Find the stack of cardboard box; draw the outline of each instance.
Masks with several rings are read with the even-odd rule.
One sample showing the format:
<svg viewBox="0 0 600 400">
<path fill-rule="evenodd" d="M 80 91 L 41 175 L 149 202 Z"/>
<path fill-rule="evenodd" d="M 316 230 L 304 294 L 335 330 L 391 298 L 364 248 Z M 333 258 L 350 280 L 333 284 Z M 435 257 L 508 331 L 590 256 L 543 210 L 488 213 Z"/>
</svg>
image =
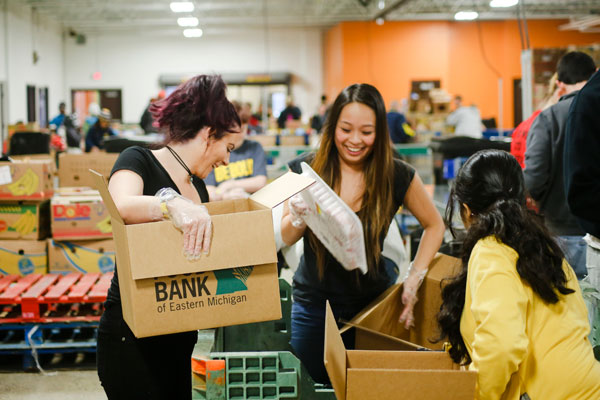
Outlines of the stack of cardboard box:
<svg viewBox="0 0 600 400">
<path fill-rule="evenodd" d="M 45 159 L 24 158 L 20 160 L 6 161 L 0 162 L 0 274 L 16 274 L 25 275 L 35 272 L 44 274 L 47 270 L 47 259 L 46 238 L 49 232 L 49 200 L 53 194 L 53 183 L 54 163 L 49 157 Z"/>
<path fill-rule="evenodd" d="M 52 238 L 48 239 L 48 259 L 49 271 L 55 273 L 84 272 L 99 272 L 103 273 L 113 271 L 115 264 L 115 248 L 112 236 L 112 228 L 110 216 L 98 192 L 92 189 L 93 185 L 88 169 L 101 170 L 104 174 L 109 175 L 118 154 L 100 153 L 89 153 L 87 154 L 61 154 L 59 158 L 58 176 L 59 180 L 59 187 L 51 202 L 51 218 Z"/>
</svg>

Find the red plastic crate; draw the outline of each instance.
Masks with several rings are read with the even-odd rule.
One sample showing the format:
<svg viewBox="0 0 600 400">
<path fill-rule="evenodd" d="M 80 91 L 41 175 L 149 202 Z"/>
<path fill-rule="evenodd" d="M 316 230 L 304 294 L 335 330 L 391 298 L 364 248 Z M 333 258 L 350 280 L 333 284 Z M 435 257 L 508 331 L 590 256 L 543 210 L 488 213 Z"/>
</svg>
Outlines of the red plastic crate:
<svg viewBox="0 0 600 400">
<path fill-rule="evenodd" d="M 51 274 L 32 274 L 22 277 L 15 275 L 9 275 L 0 278 L 0 304 L 4 305 L 0 317 L 0 323 L 29 322 L 47 322 L 88 321 L 99 320 L 102 310 L 102 304 L 105 300 L 113 273 L 102 274 L 98 273 L 83 274 L 74 272 L 67 275 Z"/>
</svg>

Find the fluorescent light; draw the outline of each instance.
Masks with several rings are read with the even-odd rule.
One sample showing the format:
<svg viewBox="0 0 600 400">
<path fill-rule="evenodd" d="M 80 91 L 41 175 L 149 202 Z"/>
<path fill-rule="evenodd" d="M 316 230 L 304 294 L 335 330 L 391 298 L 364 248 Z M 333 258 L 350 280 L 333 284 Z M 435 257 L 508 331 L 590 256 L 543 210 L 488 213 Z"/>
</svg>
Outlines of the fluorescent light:
<svg viewBox="0 0 600 400">
<path fill-rule="evenodd" d="M 491 0 L 490 3 L 490 7 L 499 8 L 511 7 L 515 5 L 520 1 L 516 0 Z"/>
<path fill-rule="evenodd" d="M 182 17 L 177 19 L 177 22 L 179 26 L 184 27 L 193 27 L 198 26 L 199 23 L 198 18 L 194 17 Z"/>
<path fill-rule="evenodd" d="M 380 10 L 385 8 L 385 2 L 384 0 L 380 0 L 378 3 L 378 7 Z"/>
<path fill-rule="evenodd" d="M 197 37 L 201 37 L 203 33 L 202 29 L 196 28 L 192 28 L 194 29 L 184 29 L 183 33 L 185 37 L 190 38 Z"/>
<path fill-rule="evenodd" d="M 193 3 L 188 1 L 183 1 L 185 2 L 172 2 L 170 3 L 170 7 L 172 11 L 177 13 L 180 12 L 192 12 L 194 9 L 194 5 Z"/>
<path fill-rule="evenodd" d="M 466 20 L 473 20 L 477 18 L 478 17 L 478 13 L 474 11 L 461 11 L 456 13 L 454 17 L 456 21 L 457 20 L 463 21 Z"/>
</svg>

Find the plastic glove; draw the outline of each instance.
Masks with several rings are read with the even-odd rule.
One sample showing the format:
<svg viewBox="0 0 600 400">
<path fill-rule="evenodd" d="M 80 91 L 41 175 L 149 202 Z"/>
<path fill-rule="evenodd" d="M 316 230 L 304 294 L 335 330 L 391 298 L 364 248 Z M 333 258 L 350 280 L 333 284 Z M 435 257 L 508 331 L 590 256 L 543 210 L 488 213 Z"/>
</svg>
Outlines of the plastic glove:
<svg viewBox="0 0 600 400">
<path fill-rule="evenodd" d="M 302 217 L 306 216 L 309 210 L 308 206 L 301 196 L 298 193 L 290 198 L 288 203 L 291 217 L 291 224 L 296 228 L 300 229 L 306 227 L 306 223 Z"/>
<path fill-rule="evenodd" d="M 209 251 L 212 232 L 212 225 L 210 216 L 205 206 L 193 202 L 181 196 L 174 191 L 165 195 L 164 189 L 158 192 L 163 192 L 162 197 L 158 194 L 166 203 L 169 216 L 175 227 L 183 232 L 184 238 L 183 251 L 187 259 L 192 260 L 198 259 L 202 253 L 207 254 Z"/>
<path fill-rule="evenodd" d="M 418 300 L 417 293 L 429 269 L 419 270 L 413 267 L 413 263 L 411 263 L 409 267 L 403 283 L 403 287 L 402 302 L 405 306 L 400 316 L 399 321 L 400 323 L 404 323 L 405 328 L 408 329 L 414 326 L 414 315 L 413 313 L 414 307 Z"/>
</svg>

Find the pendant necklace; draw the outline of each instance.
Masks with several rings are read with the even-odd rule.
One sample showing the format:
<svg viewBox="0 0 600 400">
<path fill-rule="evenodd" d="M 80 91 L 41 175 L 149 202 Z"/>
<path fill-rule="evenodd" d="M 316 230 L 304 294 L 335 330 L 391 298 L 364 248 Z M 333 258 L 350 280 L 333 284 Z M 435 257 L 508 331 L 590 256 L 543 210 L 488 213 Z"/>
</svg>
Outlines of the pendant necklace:
<svg viewBox="0 0 600 400">
<path fill-rule="evenodd" d="M 187 166 L 183 160 L 181 158 L 171 147 L 167 145 L 166 147 L 171 153 L 174 157 L 186 171 L 188 173 L 189 179 L 191 184 L 193 184 L 194 176 L 195 176 Z"/>
</svg>

